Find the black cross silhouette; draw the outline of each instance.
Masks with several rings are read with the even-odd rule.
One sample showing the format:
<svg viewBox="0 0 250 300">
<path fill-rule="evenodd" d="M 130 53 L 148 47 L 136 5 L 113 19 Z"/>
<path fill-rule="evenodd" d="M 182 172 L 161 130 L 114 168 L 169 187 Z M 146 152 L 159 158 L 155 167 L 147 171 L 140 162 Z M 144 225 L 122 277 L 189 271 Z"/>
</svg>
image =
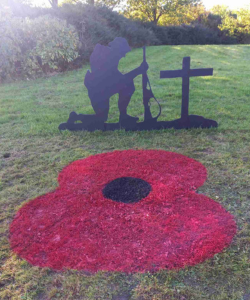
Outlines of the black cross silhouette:
<svg viewBox="0 0 250 300">
<path fill-rule="evenodd" d="M 204 76 L 212 76 L 213 74 L 213 68 L 201 69 L 190 69 L 190 61 L 191 61 L 190 57 L 184 57 L 183 60 L 183 68 L 180 70 L 160 71 L 160 78 L 175 78 L 182 77 L 182 99 L 181 118 L 183 119 L 187 119 L 188 117 L 189 97 L 189 85 L 190 81 L 189 78 L 191 77 Z"/>
</svg>

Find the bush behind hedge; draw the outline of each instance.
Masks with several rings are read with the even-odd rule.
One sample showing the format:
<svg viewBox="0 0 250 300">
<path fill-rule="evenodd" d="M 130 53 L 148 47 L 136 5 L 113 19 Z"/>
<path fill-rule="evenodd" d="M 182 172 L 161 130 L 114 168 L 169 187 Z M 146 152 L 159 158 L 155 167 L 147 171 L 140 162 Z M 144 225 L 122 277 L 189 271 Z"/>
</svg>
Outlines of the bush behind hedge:
<svg viewBox="0 0 250 300">
<path fill-rule="evenodd" d="M 0 64 L 0 81 L 8 79 L 14 79 L 18 77 L 23 78 L 29 78 L 48 73 L 55 70 L 62 71 L 66 69 L 69 63 L 78 57 L 79 38 L 77 33 L 72 25 L 67 25 L 65 20 L 61 20 L 50 16 L 41 16 L 34 19 L 14 17 L 10 14 L 0 14 Z"/>
<path fill-rule="evenodd" d="M 151 29 L 146 27 L 142 24 L 132 21 L 117 13 L 105 7 L 96 7 L 80 3 L 74 5 L 70 4 L 65 4 L 58 10 L 54 12 L 58 17 L 65 19 L 77 29 L 81 42 L 80 55 L 86 61 L 97 43 L 104 45 L 106 45 L 116 37 L 125 37 L 131 47 L 141 47 L 144 45 L 159 45 L 160 43 Z"/>
<path fill-rule="evenodd" d="M 26 6 L 13 11 L 15 18 L 10 18 L 4 21 L 2 16 L 0 20 L 4 25 L 0 29 L 0 34 L 4 36 L 0 42 L 0 78 L 13 77 L 19 75 L 22 77 L 43 74 L 54 70 L 59 71 L 63 71 L 70 67 L 75 68 L 82 66 L 83 63 L 88 61 L 91 53 L 97 43 L 106 45 L 116 37 L 120 36 L 126 38 L 131 47 L 140 47 L 146 45 L 171 45 L 212 44 L 233 44 L 237 42 L 235 38 L 228 37 L 224 32 L 218 29 L 208 28 L 201 24 L 174 26 L 157 26 L 151 23 L 145 23 L 133 21 L 116 12 L 112 11 L 105 7 L 98 7 L 80 3 L 74 4 L 65 4 L 57 9 L 39 8 L 33 8 Z M 6 36 L 5 32 L 14 39 L 14 42 Z"/>
<path fill-rule="evenodd" d="M 80 55 L 83 61 L 88 60 L 91 53 L 95 45 L 98 43 L 106 45 L 118 35 L 127 39 L 131 47 L 141 47 L 144 45 L 167 45 L 216 44 L 236 44 L 236 39 L 227 36 L 219 30 L 214 30 L 206 27 L 200 24 L 175 26 L 158 26 L 151 23 L 145 23 L 133 21 L 123 16 L 104 7 L 95 7 L 88 5 L 79 3 L 75 5 L 69 4 L 64 4 L 61 9 L 56 11 L 57 15 L 62 18 L 67 20 L 71 24 L 75 26 L 79 34 L 81 43 Z"/>
<path fill-rule="evenodd" d="M 159 41 L 161 45 L 194 45 L 217 44 L 236 44 L 236 39 L 227 36 L 218 30 L 216 31 L 199 24 L 190 25 L 172 26 L 158 26 L 149 23 L 145 23 L 144 26 L 152 30 L 155 35 Z"/>
</svg>

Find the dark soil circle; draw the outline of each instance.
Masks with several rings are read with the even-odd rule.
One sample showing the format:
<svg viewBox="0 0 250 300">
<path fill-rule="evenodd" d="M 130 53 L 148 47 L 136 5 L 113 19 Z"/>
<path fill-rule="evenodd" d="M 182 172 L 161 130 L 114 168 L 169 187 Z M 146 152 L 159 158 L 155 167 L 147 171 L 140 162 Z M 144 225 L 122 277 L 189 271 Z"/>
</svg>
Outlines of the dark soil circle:
<svg viewBox="0 0 250 300">
<path fill-rule="evenodd" d="M 122 177 L 114 180 L 108 183 L 104 188 L 102 192 L 105 198 L 107 198 L 116 201 L 116 202 L 131 203 L 139 202 L 143 198 L 147 197 L 151 190 L 151 185 L 147 182 L 141 179 L 132 177 Z"/>
</svg>

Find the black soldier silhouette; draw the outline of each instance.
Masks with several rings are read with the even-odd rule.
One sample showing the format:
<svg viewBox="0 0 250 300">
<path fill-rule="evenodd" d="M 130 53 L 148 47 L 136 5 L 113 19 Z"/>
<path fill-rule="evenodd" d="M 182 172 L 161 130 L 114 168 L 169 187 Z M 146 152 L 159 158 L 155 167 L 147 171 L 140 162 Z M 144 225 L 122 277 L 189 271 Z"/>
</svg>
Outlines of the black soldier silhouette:
<svg viewBox="0 0 250 300">
<path fill-rule="evenodd" d="M 84 82 L 85 85 L 88 90 L 88 94 L 92 105 L 98 119 L 106 122 L 108 118 L 110 97 L 118 93 L 119 95 L 118 106 L 120 113 L 119 121 L 122 126 L 132 122 L 136 122 L 140 119 L 127 114 L 127 108 L 132 96 L 135 91 L 134 78 L 146 72 L 148 68 L 148 63 L 144 60 L 139 67 L 126 74 L 122 74 L 118 69 L 119 62 L 121 58 L 125 57 L 127 53 L 131 51 L 131 50 L 125 38 L 117 37 L 107 47 L 99 44 L 96 45 L 93 52 L 90 57 L 91 73 L 88 69 Z"/>
<path fill-rule="evenodd" d="M 79 130 L 85 130 L 89 131 L 100 130 L 115 130 L 123 128 L 126 130 L 154 130 L 168 128 L 182 129 L 186 128 L 203 128 L 218 127 L 217 122 L 197 115 L 189 115 L 188 107 L 189 105 L 189 78 L 199 76 L 211 76 L 213 73 L 213 69 L 190 69 L 190 57 L 183 58 L 183 68 L 180 70 L 160 71 L 160 78 L 171 78 L 182 77 L 182 103 L 181 118 L 170 121 L 159 121 L 157 120 L 161 113 L 161 107 L 154 95 L 147 75 L 148 65 L 146 61 L 146 47 L 143 47 L 143 59 L 141 65 L 135 69 L 125 74 L 121 73 L 118 68 L 119 62 L 131 50 L 125 38 L 117 37 L 107 46 L 97 44 L 93 52 L 90 57 L 90 62 L 91 70 L 87 71 L 84 81 L 95 115 L 78 114 L 74 112 L 70 113 L 68 121 L 59 125 L 59 129 L 63 130 L 67 129 L 72 131 Z M 138 118 L 127 114 L 127 109 L 132 96 L 135 91 L 134 80 L 138 75 L 142 75 L 142 83 L 144 114 L 144 120 L 140 123 Z M 115 94 L 119 94 L 118 107 L 120 112 L 119 123 L 105 123 L 108 119 L 110 98 Z M 151 98 L 159 104 L 159 112 L 157 116 L 153 117 L 151 113 L 150 102 Z"/>
</svg>

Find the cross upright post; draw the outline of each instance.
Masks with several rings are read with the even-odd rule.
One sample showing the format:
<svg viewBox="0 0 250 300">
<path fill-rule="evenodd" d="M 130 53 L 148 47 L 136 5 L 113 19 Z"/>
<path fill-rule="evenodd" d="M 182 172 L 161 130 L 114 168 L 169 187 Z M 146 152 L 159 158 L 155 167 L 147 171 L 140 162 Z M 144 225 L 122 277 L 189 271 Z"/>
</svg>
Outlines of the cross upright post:
<svg viewBox="0 0 250 300">
<path fill-rule="evenodd" d="M 213 70 L 212 68 L 204 69 L 190 69 L 190 64 L 191 60 L 190 57 L 184 57 L 183 60 L 182 70 L 161 71 L 160 74 L 160 78 L 176 78 L 181 77 L 182 79 L 182 100 L 181 115 L 181 119 L 185 120 L 186 119 L 187 119 L 189 114 L 188 110 L 189 106 L 189 95 L 190 77 L 205 76 L 212 76 L 213 74 Z"/>
<path fill-rule="evenodd" d="M 189 99 L 189 91 L 190 81 L 189 77 L 190 69 L 190 57 L 184 57 L 183 60 L 183 64 L 182 71 L 183 69 L 182 82 L 182 100 L 181 113 L 181 117 L 182 119 L 186 119 L 188 117 Z"/>
</svg>

